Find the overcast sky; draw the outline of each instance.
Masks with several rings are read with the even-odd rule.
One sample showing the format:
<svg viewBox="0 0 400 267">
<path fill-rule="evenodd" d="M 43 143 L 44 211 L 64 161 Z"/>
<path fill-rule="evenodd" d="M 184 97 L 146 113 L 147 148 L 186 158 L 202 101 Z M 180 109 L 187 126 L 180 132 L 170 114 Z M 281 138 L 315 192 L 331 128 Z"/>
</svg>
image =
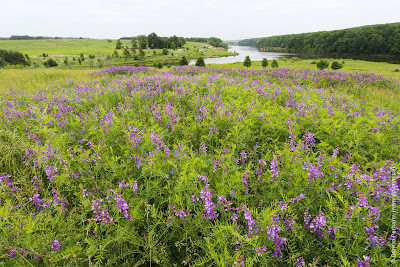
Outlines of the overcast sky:
<svg viewBox="0 0 400 267">
<path fill-rule="evenodd" d="M 0 37 L 7 37 L 14 35 L 49 36 L 103 38 L 115 38 L 143 34 L 147 35 L 154 32 L 161 36 L 206 37 L 216 36 L 224 40 L 238 40 L 247 38 L 340 29 L 366 25 L 400 22 L 400 0 L 249 0 L 196 0 L 78 0 L 2 0 L 0 14 Z"/>
</svg>

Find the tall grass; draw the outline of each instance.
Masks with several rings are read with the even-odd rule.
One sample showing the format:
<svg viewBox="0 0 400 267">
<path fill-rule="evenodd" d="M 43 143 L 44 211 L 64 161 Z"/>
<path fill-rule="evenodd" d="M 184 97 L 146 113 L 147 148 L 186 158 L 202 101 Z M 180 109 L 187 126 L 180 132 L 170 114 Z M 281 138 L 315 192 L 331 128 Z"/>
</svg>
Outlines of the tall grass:
<svg viewBox="0 0 400 267">
<path fill-rule="evenodd" d="M 16 91 L 22 91 L 26 93 L 32 93 L 36 92 L 41 89 L 46 88 L 54 84 L 61 85 L 66 84 L 70 84 L 73 82 L 88 82 L 91 78 L 87 75 L 94 71 L 91 69 L 70 70 L 50 69 L 0 69 L 0 92 L 6 92 L 10 88 Z"/>
</svg>

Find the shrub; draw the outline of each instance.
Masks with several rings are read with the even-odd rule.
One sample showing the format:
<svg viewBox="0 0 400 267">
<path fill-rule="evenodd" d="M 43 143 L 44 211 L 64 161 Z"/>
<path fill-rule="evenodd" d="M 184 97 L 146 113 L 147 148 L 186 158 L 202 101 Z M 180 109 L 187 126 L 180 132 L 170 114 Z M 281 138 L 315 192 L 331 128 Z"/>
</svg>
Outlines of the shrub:
<svg viewBox="0 0 400 267">
<path fill-rule="evenodd" d="M 179 61 L 179 65 L 182 66 L 190 64 L 189 63 L 185 56 L 183 56 Z"/>
<path fill-rule="evenodd" d="M 196 66 L 200 66 L 205 67 L 204 57 L 203 59 L 203 57 L 199 57 L 196 62 L 195 65 Z"/>
<path fill-rule="evenodd" d="M 274 59 L 271 64 L 271 67 L 274 68 L 278 68 L 279 67 L 278 62 Z"/>
<path fill-rule="evenodd" d="M 265 58 L 263 58 L 262 63 L 261 63 L 263 68 L 266 68 L 264 67 L 268 66 L 268 60 Z"/>
<path fill-rule="evenodd" d="M 252 62 L 251 61 L 249 56 L 246 56 L 245 61 L 244 59 L 243 65 L 248 68 L 250 67 Z"/>
<path fill-rule="evenodd" d="M 121 49 L 122 48 L 122 44 L 120 40 L 117 40 L 116 45 L 116 49 Z"/>
<path fill-rule="evenodd" d="M 19 64 L 20 65 L 28 66 L 31 64 L 27 60 L 22 53 L 14 51 L 0 49 L 0 67 L 1 65 L 1 64 L 6 65 L 6 64 L 15 65 Z"/>
<path fill-rule="evenodd" d="M 322 70 L 329 67 L 329 63 L 328 61 L 324 59 L 320 59 L 317 64 L 317 68 L 320 70 Z"/>
<path fill-rule="evenodd" d="M 333 61 L 335 62 L 332 62 L 331 67 L 333 70 L 337 70 L 342 68 L 344 66 L 337 61 Z"/>
<path fill-rule="evenodd" d="M 162 53 L 162 55 L 168 55 L 168 50 L 165 48 L 163 48 Z"/>
<path fill-rule="evenodd" d="M 42 64 L 46 65 L 44 66 L 47 67 L 53 67 L 58 66 L 58 64 L 54 59 L 50 58 Z"/>
<path fill-rule="evenodd" d="M 163 65 L 160 61 L 157 65 L 157 68 L 162 69 L 163 67 Z"/>
</svg>

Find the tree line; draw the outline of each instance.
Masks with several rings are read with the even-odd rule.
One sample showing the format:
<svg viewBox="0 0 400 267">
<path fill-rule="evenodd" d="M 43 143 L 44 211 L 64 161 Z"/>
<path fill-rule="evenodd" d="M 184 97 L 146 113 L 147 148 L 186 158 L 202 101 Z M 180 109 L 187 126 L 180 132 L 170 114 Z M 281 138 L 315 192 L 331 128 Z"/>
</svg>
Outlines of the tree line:
<svg viewBox="0 0 400 267">
<path fill-rule="evenodd" d="M 174 35 L 170 37 L 162 37 L 153 32 L 147 36 L 145 35 L 140 35 L 133 37 L 123 37 L 118 40 L 131 40 L 132 46 L 136 48 L 140 48 L 144 49 L 148 48 L 153 49 L 164 49 L 162 48 L 170 49 L 181 48 L 185 45 L 187 41 L 192 42 L 198 42 L 207 43 L 215 47 L 221 47 L 227 49 L 228 45 L 223 42 L 220 38 L 214 37 L 207 38 L 199 37 L 192 37 L 188 38 L 182 37 L 178 37 Z M 116 49 L 122 49 L 122 44 L 117 42 Z"/>
<path fill-rule="evenodd" d="M 358 27 L 340 30 L 285 35 L 260 38 L 245 39 L 240 41 L 238 45 L 246 46 L 250 46 L 272 50 L 290 51 L 308 53 L 337 53 L 342 54 L 346 53 L 360 55 L 384 54 L 393 55 L 400 55 L 400 23 L 393 23 L 389 24 L 384 24 Z"/>
<path fill-rule="evenodd" d="M 20 35 L 13 35 L 10 37 L 0 37 L 0 40 L 33 40 L 50 39 L 85 39 L 82 37 L 56 37 L 38 36 Z"/>
</svg>

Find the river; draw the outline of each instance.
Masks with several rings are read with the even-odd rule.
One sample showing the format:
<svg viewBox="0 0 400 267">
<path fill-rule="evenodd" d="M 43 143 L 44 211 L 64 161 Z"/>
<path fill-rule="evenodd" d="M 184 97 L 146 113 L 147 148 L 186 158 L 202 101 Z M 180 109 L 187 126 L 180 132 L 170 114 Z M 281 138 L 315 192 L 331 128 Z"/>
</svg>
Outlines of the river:
<svg viewBox="0 0 400 267">
<path fill-rule="evenodd" d="M 243 62 L 248 55 L 252 61 L 260 61 L 264 58 L 267 58 L 268 60 L 279 59 L 285 57 L 289 57 L 298 56 L 295 54 L 287 53 L 265 52 L 259 52 L 256 48 L 248 46 L 230 46 L 227 51 L 239 53 L 239 55 L 233 56 L 214 58 L 204 58 L 205 64 L 227 64 L 239 62 Z M 188 65 L 194 65 L 197 60 L 191 60 Z"/>
<path fill-rule="evenodd" d="M 332 58 L 337 59 L 347 59 L 362 60 L 376 62 L 386 62 L 396 64 L 400 64 L 400 56 L 382 55 L 363 55 L 341 54 L 306 54 L 298 53 L 300 54 L 289 53 L 267 52 L 259 52 L 256 48 L 248 46 L 230 46 L 228 51 L 233 52 L 239 53 L 239 55 L 226 57 L 214 58 L 204 58 L 205 64 L 227 64 L 239 62 L 243 62 L 248 55 L 252 61 L 260 61 L 264 58 L 271 60 L 275 59 L 297 57 L 303 59 Z M 196 61 L 195 59 L 189 62 L 189 65 L 194 65 Z"/>
</svg>

